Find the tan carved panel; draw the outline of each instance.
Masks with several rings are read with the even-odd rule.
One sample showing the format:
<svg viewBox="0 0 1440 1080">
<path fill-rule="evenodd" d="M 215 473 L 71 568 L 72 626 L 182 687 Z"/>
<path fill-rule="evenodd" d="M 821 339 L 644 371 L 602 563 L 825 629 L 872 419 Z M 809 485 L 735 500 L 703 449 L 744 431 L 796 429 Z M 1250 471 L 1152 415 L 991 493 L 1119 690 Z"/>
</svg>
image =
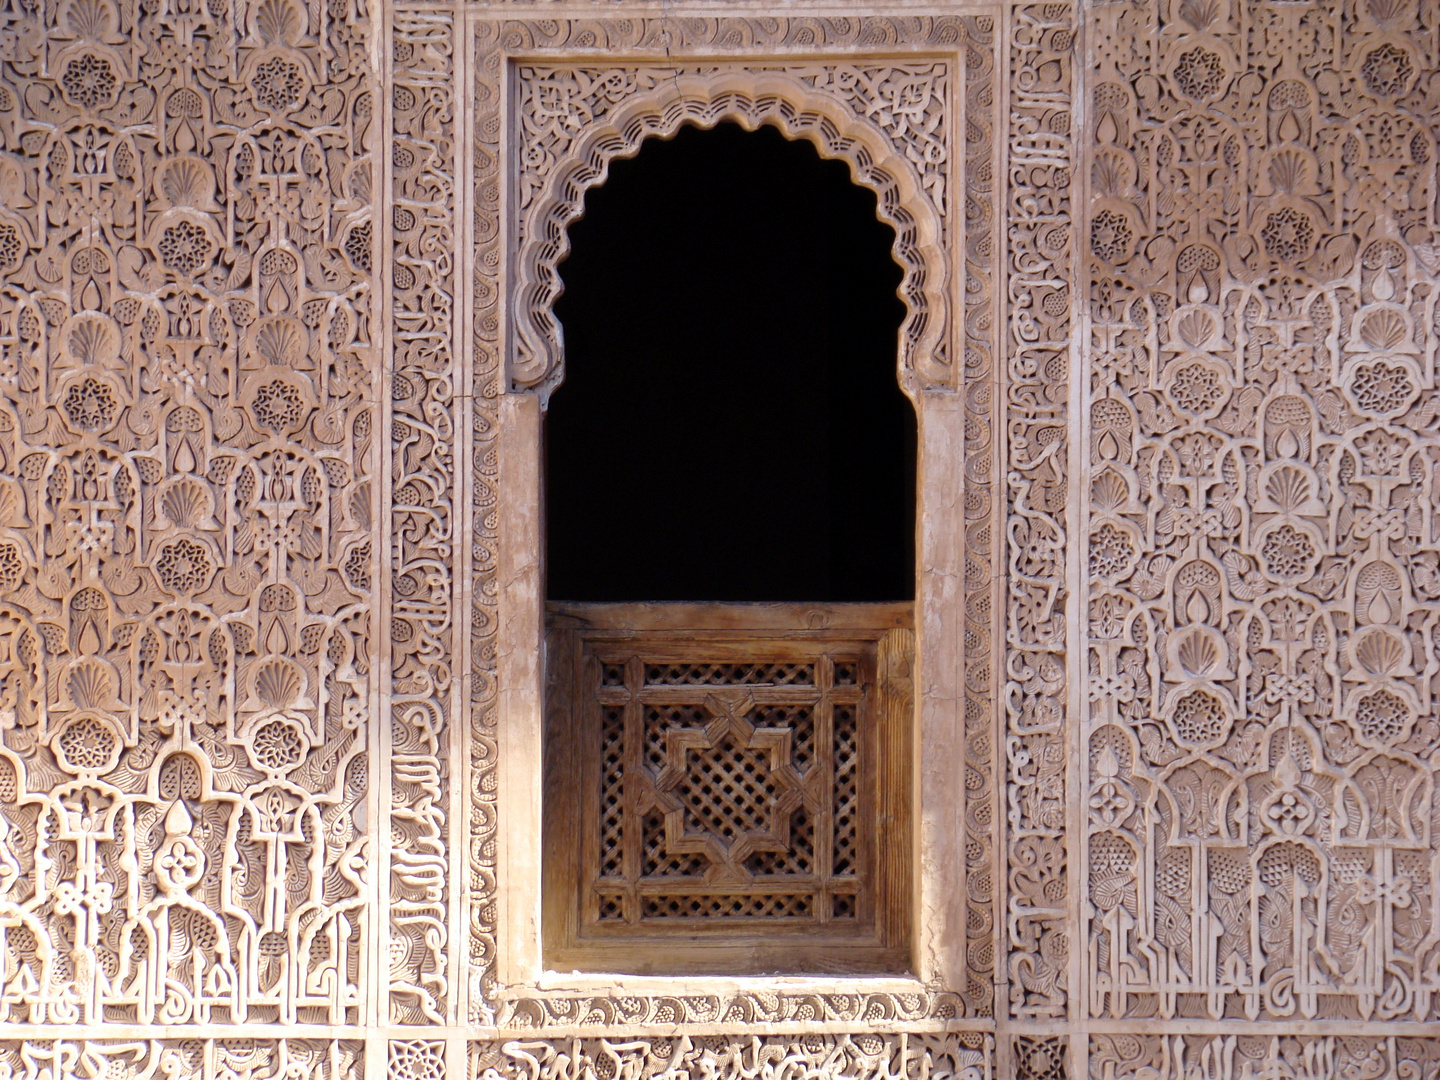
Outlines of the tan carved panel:
<svg viewBox="0 0 1440 1080">
<path fill-rule="evenodd" d="M 5 945 L 0 1010 L 10 1024 L 359 1023 L 370 936 L 366 858 L 373 650 L 376 353 L 369 293 L 372 252 L 368 135 L 374 110 L 364 21 L 351 4 L 332 4 L 324 15 L 298 3 L 135 7 L 103 0 L 73 0 L 40 8 L 17 5 L 4 16 L 0 323 L 0 564 L 0 931 Z M 120 1056 L 136 1061 L 171 1052 L 140 1045 Z"/>
<path fill-rule="evenodd" d="M 1004 743 L 1007 765 L 1004 857 L 1008 1014 L 1019 1020 L 1053 1020 L 1067 1016 L 1072 940 L 1069 900 L 1068 698 L 1072 681 L 1068 643 L 1071 538 L 1070 387 L 1072 232 L 1072 183 L 1077 162 L 1073 136 L 1074 12 L 1069 5 L 1025 5 L 1013 9 L 1008 60 L 1010 84 L 1005 198 L 1007 311 L 1003 408 L 1006 499 L 1003 614 L 1005 629 Z M 1039 1056 L 1055 1058 L 1063 1070 L 1064 1057 L 1047 1049 Z M 1016 1066 L 1034 1055 L 1016 1051 Z"/>
<path fill-rule="evenodd" d="M 362 1040 L 294 1039 L 174 1039 L 136 1040 L 55 1039 L 0 1042 L 0 1069 L 16 1080 L 41 1080 L 55 1077 L 114 1078 L 118 1080 L 144 1080 L 161 1075 L 179 1080 L 228 1080 L 243 1076 L 261 1080 L 276 1080 L 301 1074 L 319 1080 L 360 1080 L 365 1071 L 365 1044 Z"/>
<path fill-rule="evenodd" d="M 1378 0 L 1305 6 L 1227 1 L 1098 7 L 1091 86 L 1090 211 L 1084 233 L 1089 327 L 1085 340 L 1088 435 L 1085 452 L 1088 720 L 1085 733 L 1086 1007 L 1090 1016 L 1380 1021 L 1440 1019 L 1436 764 L 1440 737 L 1434 699 L 1440 600 L 1435 367 L 1440 264 L 1435 255 L 1437 101 L 1432 86 L 1437 27 L 1431 5 Z M 1290 1051 L 1267 1044 L 1239 1049 L 1256 1069 Z"/>
<path fill-rule="evenodd" d="M 390 792 L 387 884 L 389 997 L 384 1011 L 394 1023 L 441 1024 L 453 1015 L 451 939 L 453 780 L 450 763 L 460 688 L 454 677 L 458 525 L 456 507 L 458 432 L 454 249 L 457 243 L 455 100 L 457 96 L 454 16 L 444 9 L 395 12 L 392 41 L 389 231 L 392 246 L 388 326 L 391 336 L 386 385 L 389 402 L 389 566 L 386 640 L 389 644 L 387 742 L 381 752 Z"/>
</svg>

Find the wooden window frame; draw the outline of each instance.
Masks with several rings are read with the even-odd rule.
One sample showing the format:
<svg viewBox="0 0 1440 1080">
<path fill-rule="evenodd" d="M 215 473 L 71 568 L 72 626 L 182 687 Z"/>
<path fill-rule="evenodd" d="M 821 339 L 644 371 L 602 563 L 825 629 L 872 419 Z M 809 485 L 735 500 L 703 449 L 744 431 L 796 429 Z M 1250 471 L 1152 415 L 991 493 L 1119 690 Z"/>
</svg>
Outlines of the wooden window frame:
<svg viewBox="0 0 1440 1080">
<path fill-rule="evenodd" d="M 821 619 L 811 604 L 547 604 L 547 701 L 544 835 L 544 957 L 556 969 L 671 975 L 789 973 L 902 974 L 908 969 L 912 918 L 910 833 L 913 718 L 913 604 L 830 604 Z M 802 704 L 814 724 L 814 757 L 803 777 L 815 830 L 812 874 L 757 876 L 746 885 L 643 874 L 638 807 L 664 783 L 641 756 L 648 707 L 663 702 L 699 703 L 713 724 L 779 702 Z M 854 864 L 833 871 L 836 772 L 841 770 L 832 723 L 837 715 L 849 715 L 854 726 Z M 813 676 L 796 685 L 775 685 L 761 669 L 756 687 L 656 685 L 653 669 L 697 664 L 802 669 Z M 663 897 L 695 903 L 724 898 L 752 905 L 768 894 L 804 901 L 805 916 L 646 918 L 645 905 Z M 602 788 L 612 801 L 616 829 L 627 844 L 609 875 L 600 870 Z M 608 720 L 623 761 L 606 771 L 602 743 Z M 782 727 L 783 741 L 789 747 L 796 732 Z M 722 869 L 712 852 L 699 860 Z M 848 680 L 834 671 L 853 666 Z"/>
</svg>

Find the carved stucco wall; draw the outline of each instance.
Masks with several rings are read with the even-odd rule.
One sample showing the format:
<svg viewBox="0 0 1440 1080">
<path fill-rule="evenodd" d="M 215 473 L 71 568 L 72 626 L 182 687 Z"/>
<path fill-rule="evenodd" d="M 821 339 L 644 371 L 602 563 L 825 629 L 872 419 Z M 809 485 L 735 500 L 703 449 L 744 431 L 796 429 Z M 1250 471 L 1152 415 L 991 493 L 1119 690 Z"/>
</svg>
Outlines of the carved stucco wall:
<svg viewBox="0 0 1440 1080">
<path fill-rule="evenodd" d="M 973 6 L 515 3 L 368 6 L 352 0 L 10 0 L 0 10 L 0 1012 L 0 1070 L 15 1078 L 421 1078 L 808 1075 L 1062 1078 L 1433 1077 L 1440 1074 L 1440 686 L 1440 232 L 1440 12 L 1426 0 L 1173 0 Z M 509 400 L 553 384 L 558 356 L 545 310 L 565 222 L 616 146 L 601 128 L 629 116 L 628 133 L 673 130 L 677 98 L 691 120 L 773 122 L 848 161 L 896 225 L 911 314 L 901 360 L 912 390 L 957 397 L 963 416 L 962 709 L 947 765 L 963 795 L 941 932 L 963 942 L 959 975 L 907 981 L 549 988 L 508 979 L 504 819 L 527 763 L 503 761 L 501 444 Z M 858 137 L 780 107 L 813 99 Z"/>
</svg>

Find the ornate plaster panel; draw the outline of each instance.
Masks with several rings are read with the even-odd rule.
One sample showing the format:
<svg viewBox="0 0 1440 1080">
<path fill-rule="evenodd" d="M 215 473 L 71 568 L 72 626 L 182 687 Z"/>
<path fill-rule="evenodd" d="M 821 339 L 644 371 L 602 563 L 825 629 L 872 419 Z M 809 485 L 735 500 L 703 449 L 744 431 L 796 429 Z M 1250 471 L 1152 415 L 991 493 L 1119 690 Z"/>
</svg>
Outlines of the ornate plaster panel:
<svg viewBox="0 0 1440 1080">
<path fill-rule="evenodd" d="M 1085 787 L 1084 1004 L 1088 1016 L 1384 1021 L 1440 1019 L 1440 908 L 1437 904 L 1437 651 L 1436 408 L 1436 85 L 1428 64 L 1438 40 L 1434 5 L 1367 1 L 1351 5 L 1119 5 L 1095 10 L 1089 126 L 1095 147 L 1087 178 L 1085 385 L 1089 421 L 1080 488 L 1087 537 Z"/>
<path fill-rule="evenodd" d="M 380 1079 L 683 1075 L 1010 1076 L 1029 1078 L 1431 1077 L 1440 1072 L 1437 649 L 1437 193 L 1440 19 L 1426 0 L 1123 0 L 1083 4 L 793 3 L 382 3 L 345 0 L 9 0 L 0 12 L 0 960 L 1 1069 L 13 1076 Z M 512 756 L 504 622 L 517 461 L 505 436 L 563 372 L 549 307 L 566 225 L 609 161 L 685 122 L 773 123 L 849 164 L 895 226 L 910 321 L 896 359 L 912 391 L 959 410 L 952 496 L 963 521 L 954 610 L 957 721 L 929 776 L 961 792 L 943 829 L 956 893 L 923 903 L 962 961 L 923 980 L 568 985 L 512 979 L 518 852 L 503 839 L 539 765 Z"/>
<path fill-rule="evenodd" d="M 104 0 L 72 0 L 6 8 L 1 93 L 0 445 L 1 559 L 0 902 L 5 964 L 0 1009 L 10 1025 L 359 1024 L 375 937 L 367 894 L 375 658 L 376 345 L 371 307 L 371 78 L 364 8 L 340 3 L 319 14 L 296 4 L 134 8 Z"/>
</svg>

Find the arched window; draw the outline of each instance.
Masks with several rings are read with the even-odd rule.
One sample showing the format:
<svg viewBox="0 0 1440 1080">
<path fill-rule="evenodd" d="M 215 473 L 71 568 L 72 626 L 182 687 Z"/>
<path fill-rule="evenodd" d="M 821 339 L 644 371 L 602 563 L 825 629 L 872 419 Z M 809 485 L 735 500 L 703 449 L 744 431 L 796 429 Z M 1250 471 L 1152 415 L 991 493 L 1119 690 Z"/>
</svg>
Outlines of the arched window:
<svg viewBox="0 0 1440 1080">
<path fill-rule="evenodd" d="M 877 220 L 875 193 L 852 182 L 849 167 L 771 129 L 724 124 L 647 142 L 586 195 L 583 218 L 571 226 L 556 315 L 565 333 L 565 381 L 551 397 L 544 438 L 548 592 L 545 889 L 546 963 L 558 968 L 643 973 L 906 970 L 910 914 L 909 762 L 914 710 L 909 687 L 915 572 L 916 417 L 896 378 L 901 270 L 890 255 L 895 232 Z"/>
<path fill-rule="evenodd" d="M 874 193 L 852 183 L 845 163 L 822 160 L 809 142 L 789 142 L 772 127 L 751 132 L 724 123 L 709 131 L 683 127 L 672 141 L 648 141 L 637 158 L 613 162 L 607 182 L 586 195 L 585 216 L 570 228 L 571 253 L 560 269 L 566 291 L 554 307 L 565 333 L 566 379 L 551 398 L 547 420 L 547 586 L 550 599 L 569 601 L 897 601 L 914 597 L 915 417 L 895 378 L 897 334 L 905 309 L 895 293 L 902 273 L 891 257 L 894 231 L 876 218 Z"/>
</svg>

